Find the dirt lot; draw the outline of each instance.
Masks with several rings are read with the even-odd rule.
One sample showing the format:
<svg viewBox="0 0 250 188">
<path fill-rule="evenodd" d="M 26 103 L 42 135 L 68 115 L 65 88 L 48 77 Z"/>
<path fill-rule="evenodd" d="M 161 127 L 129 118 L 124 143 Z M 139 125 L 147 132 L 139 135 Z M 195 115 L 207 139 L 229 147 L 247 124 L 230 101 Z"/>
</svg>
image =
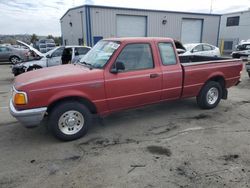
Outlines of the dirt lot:
<svg viewBox="0 0 250 188">
<path fill-rule="evenodd" d="M 33 129 L 23 128 L 9 113 L 7 108 L 13 76 L 11 75 L 9 65 L 0 65 L 0 188 L 13 187 L 66 187 L 82 187 L 97 188 L 106 187 L 110 188 L 125 187 L 131 188 L 136 187 L 144 188 L 159 187 L 191 187 L 233 187 L 250 187 L 250 81 L 244 70 L 243 81 L 240 85 L 229 90 L 229 99 L 221 102 L 217 108 L 212 110 L 201 110 L 197 107 L 195 99 L 191 99 L 156 105 L 139 109 L 122 112 L 105 118 L 102 125 L 97 119 L 87 135 L 81 139 L 71 142 L 61 142 L 53 138 L 44 126 Z"/>
</svg>

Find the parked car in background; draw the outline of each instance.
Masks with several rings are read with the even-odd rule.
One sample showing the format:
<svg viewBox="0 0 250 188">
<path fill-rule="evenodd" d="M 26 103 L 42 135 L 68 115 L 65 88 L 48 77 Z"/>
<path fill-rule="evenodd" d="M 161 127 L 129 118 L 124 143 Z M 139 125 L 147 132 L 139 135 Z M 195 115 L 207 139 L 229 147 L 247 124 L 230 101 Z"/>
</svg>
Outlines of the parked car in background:
<svg viewBox="0 0 250 188">
<path fill-rule="evenodd" d="M 52 39 L 40 39 L 38 43 L 38 47 L 40 52 L 45 53 L 46 53 L 51 50 L 55 48 L 56 46 L 55 41 Z"/>
<path fill-rule="evenodd" d="M 231 55 L 232 55 L 233 58 L 248 57 L 250 54 L 250 41 L 247 41 L 243 42 L 240 44 L 236 46 L 236 51 L 233 51 Z"/>
<path fill-rule="evenodd" d="M 185 55 L 195 55 L 208 56 L 219 57 L 221 56 L 219 48 L 215 46 L 205 43 L 192 43 L 188 44 L 184 44 L 185 49 L 186 47 L 186 52 L 182 54 Z"/>
<path fill-rule="evenodd" d="M 16 64 L 19 63 L 23 61 L 27 61 L 29 57 L 29 49 L 17 48 L 15 48 L 11 46 L 0 46 L 0 61 L 4 62 L 8 61 L 12 63 L 12 64 Z"/>
<path fill-rule="evenodd" d="M 59 46 L 61 47 L 57 47 L 50 51 L 44 54 L 42 58 L 38 60 L 21 63 L 12 67 L 12 73 L 16 76 L 20 74 L 25 72 L 42 68 L 47 67 L 55 66 L 63 64 L 74 63 L 80 58 L 84 56 L 91 48 L 86 46 Z"/>
<path fill-rule="evenodd" d="M 246 62 L 246 70 L 248 73 L 250 79 L 250 62 L 249 60 L 247 64 Z M 248 60 L 250 57 L 250 56 L 248 56 Z"/>
</svg>

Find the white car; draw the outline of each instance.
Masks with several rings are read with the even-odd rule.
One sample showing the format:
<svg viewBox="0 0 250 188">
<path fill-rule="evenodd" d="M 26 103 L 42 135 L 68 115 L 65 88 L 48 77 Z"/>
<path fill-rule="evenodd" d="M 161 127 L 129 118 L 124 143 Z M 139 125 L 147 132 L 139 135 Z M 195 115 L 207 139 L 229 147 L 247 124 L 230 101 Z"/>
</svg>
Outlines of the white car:
<svg viewBox="0 0 250 188">
<path fill-rule="evenodd" d="M 62 60 L 67 56 L 66 59 L 68 59 L 68 62 L 74 63 L 79 59 L 85 55 L 91 48 L 86 46 L 61 46 L 55 48 L 44 54 L 39 55 L 43 55 L 41 59 L 27 62 L 18 64 L 19 65 L 14 65 L 12 68 L 12 73 L 16 76 L 20 74 L 25 72 L 42 68 L 47 67 L 55 66 L 63 64 Z"/>
<path fill-rule="evenodd" d="M 181 55 L 193 55 L 206 56 L 219 57 L 221 56 L 219 48 L 215 46 L 205 43 L 192 43 L 188 44 L 184 44 L 185 49 L 186 47 L 186 52 Z"/>
</svg>

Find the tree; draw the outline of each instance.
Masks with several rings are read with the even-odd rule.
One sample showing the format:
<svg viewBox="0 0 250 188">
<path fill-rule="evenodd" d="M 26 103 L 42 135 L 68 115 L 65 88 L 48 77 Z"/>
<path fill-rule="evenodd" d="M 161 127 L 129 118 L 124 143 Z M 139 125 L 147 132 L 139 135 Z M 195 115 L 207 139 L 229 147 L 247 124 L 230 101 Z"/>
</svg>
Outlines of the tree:
<svg viewBox="0 0 250 188">
<path fill-rule="evenodd" d="M 32 34 L 30 42 L 34 44 L 38 39 L 37 35 L 36 34 Z"/>
<path fill-rule="evenodd" d="M 47 39 L 54 39 L 53 35 L 49 35 L 48 34 Z"/>
</svg>

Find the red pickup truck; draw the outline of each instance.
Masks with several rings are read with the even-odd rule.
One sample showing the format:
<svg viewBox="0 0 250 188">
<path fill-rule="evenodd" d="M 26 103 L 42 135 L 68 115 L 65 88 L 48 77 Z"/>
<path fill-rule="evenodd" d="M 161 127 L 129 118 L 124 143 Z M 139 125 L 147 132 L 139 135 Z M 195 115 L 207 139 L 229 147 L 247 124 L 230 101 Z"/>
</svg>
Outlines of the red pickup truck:
<svg viewBox="0 0 250 188">
<path fill-rule="evenodd" d="M 73 140 L 83 136 L 91 125 L 92 114 L 97 114 L 103 116 L 125 109 L 138 107 L 159 102 L 190 97 L 196 97 L 198 105 L 204 109 L 210 109 L 216 107 L 220 100 L 227 98 L 227 88 L 239 84 L 242 68 L 242 60 L 196 56 L 178 56 L 174 40 L 167 38 L 116 38 L 103 40 L 97 43 L 79 63 L 59 66 L 28 72 L 16 77 L 13 88 L 13 95 L 10 101 L 10 110 L 11 114 L 27 127 L 37 126 L 47 115 L 49 128 L 56 137 L 63 140 Z"/>
</svg>

